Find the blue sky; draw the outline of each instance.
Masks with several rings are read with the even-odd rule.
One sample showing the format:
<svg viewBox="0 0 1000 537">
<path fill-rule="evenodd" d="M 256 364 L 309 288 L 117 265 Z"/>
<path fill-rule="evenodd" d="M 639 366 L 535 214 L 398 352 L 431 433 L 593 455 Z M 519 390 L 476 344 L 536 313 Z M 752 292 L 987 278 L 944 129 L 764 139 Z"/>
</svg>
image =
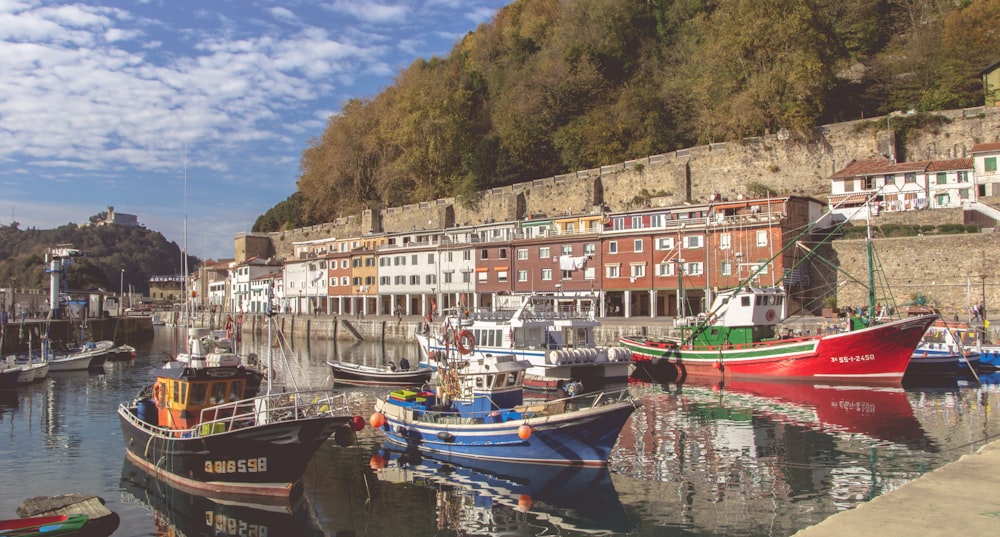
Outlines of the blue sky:
<svg viewBox="0 0 1000 537">
<path fill-rule="evenodd" d="M 349 98 L 374 96 L 416 58 L 447 55 L 459 38 L 491 18 L 508 0 L 118 0 L 77 2 L 46 0 L 0 0 L 0 189 L 0 223 L 48 229 L 72 222 L 81 224 L 108 207 L 138 216 L 141 223 L 183 246 L 186 212 L 188 252 L 203 258 L 233 257 L 233 236 L 250 229 L 257 217 L 295 191 L 300 158 L 310 139 L 321 135 L 329 117 Z"/>
</svg>

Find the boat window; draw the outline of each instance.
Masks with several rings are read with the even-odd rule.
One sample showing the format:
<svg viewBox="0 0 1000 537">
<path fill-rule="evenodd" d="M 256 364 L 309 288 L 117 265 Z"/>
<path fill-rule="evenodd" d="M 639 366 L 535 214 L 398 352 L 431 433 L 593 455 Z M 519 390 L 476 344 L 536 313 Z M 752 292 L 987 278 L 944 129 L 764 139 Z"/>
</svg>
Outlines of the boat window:
<svg viewBox="0 0 1000 537">
<path fill-rule="evenodd" d="M 484 386 L 484 380 L 483 376 L 476 376 L 475 379 L 475 384 L 476 388 L 482 389 Z"/>
<path fill-rule="evenodd" d="M 489 333 L 488 340 L 489 338 L 488 345 L 489 346 L 496 346 L 496 331 L 494 330 L 490 330 Z"/>
<path fill-rule="evenodd" d="M 171 402 L 179 402 L 184 400 L 181 397 L 181 387 L 180 389 L 181 383 L 179 382 L 172 382 L 172 395 Z"/>
<path fill-rule="evenodd" d="M 203 405 L 205 404 L 208 391 L 208 383 L 192 383 L 190 389 L 190 394 L 189 405 Z"/>
<path fill-rule="evenodd" d="M 226 394 L 227 384 L 226 382 L 217 382 L 212 384 L 212 393 L 210 401 L 213 404 L 217 404 L 221 403 L 225 401 Z"/>
<path fill-rule="evenodd" d="M 742 296 L 741 299 L 741 306 L 746 307 L 750 306 L 750 297 L 746 296 Z"/>
<path fill-rule="evenodd" d="M 239 400 L 243 398 L 243 381 L 233 381 L 230 386 L 230 392 L 229 401 L 235 401 Z"/>
<path fill-rule="evenodd" d="M 519 373 L 508 373 L 506 379 L 506 385 L 508 386 L 512 386 L 517 385 L 518 381 Z"/>
</svg>

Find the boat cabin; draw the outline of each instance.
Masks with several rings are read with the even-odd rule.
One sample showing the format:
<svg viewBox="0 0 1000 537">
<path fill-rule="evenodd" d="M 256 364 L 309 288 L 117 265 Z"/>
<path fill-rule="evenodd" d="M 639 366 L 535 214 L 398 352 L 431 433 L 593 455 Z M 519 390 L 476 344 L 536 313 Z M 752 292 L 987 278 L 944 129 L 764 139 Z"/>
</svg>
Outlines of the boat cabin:
<svg viewBox="0 0 1000 537">
<path fill-rule="evenodd" d="M 530 363 L 526 361 L 520 361 L 509 355 L 503 355 L 470 360 L 450 368 L 438 369 L 438 401 L 451 401 L 460 413 L 477 413 L 520 405 L 523 401 L 523 390 L 524 374 Z"/>
<path fill-rule="evenodd" d="M 229 365 L 216 365 L 203 368 L 179 367 L 169 367 L 162 370 L 153 386 L 153 401 L 157 410 L 158 425 L 179 430 L 195 427 L 203 419 L 217 419 L 233 414 L 234 406 L 229 406 L 203 416 L 203 409 L 243 400 L 253 395 L 248 392 L 248 384 L 252 384 L 252 379 L 244 367 Z M 219 364 L 224 357 L 216 354 L 210 354 L 205 357 L 206 364 Z"/>
</svg>

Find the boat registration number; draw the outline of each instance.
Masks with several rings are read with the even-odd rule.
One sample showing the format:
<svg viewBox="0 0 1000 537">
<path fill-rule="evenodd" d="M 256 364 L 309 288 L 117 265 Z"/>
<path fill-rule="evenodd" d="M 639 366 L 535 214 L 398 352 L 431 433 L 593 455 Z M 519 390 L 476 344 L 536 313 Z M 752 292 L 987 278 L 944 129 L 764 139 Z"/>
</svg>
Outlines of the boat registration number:
<svg viewBox="0 0 1000 537">
<path fill-rule="evenodd" d="M 872 352 L 867 354 L 856 355 L 850 356 L 836 356 L 830 358 L 833 363 L 849 363 L 860 362 L 875 361 L 875 356 Z"/>
<path fill-rule="evenodd" d="M 240 519 L 222 514 L 218 514 L 211 511 L 206 511 L 205 516 L 207 527 L 214 528 L 216 535 L 228 535 L 244 537 L 268 537 L 268 526 L 257 524 L 250 524 Z"/>
<path fill-rule="evenodd" d="M 258 458 L 227 460 L 206 460 L 204 469 L 206 473 L 217 474 L 246 473 L 267 472 L 267 457 L 258 457 Z"/>
</svg>

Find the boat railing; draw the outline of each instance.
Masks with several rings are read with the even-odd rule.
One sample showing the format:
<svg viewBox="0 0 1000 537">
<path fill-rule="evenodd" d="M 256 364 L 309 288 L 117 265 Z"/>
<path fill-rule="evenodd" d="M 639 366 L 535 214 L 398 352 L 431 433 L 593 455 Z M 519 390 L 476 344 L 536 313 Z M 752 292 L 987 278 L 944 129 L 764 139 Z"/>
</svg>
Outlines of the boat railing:
<svg viewBox="0 0 1000 537">
<path fill-rule="evenodd" d="M 139 418 L 137 412 L 127 412 L 131 419 L 137 426 L 151 433 L 170 436 L 191 437 L 205 436 L 258 424 L 304 420 L 324 416 L 349 414 L 349 407 L 346 393 L 334 394 L 324 390 L 316 390 L 266 395 L 217 405 L 203 409 L 198 424 L 192 428 L 180 430 L 151 424 Z"/>
<path fill-rule="evenodd" d="M 202 436 L 255 424 L 294 421 L 335 414 L 348 414 L 348 403 L 346 394 L 332 394 L 328 391 L 316 390 L 265 395 L 215 406 L 202 410 L 197 433 Z"/>
</svg>

